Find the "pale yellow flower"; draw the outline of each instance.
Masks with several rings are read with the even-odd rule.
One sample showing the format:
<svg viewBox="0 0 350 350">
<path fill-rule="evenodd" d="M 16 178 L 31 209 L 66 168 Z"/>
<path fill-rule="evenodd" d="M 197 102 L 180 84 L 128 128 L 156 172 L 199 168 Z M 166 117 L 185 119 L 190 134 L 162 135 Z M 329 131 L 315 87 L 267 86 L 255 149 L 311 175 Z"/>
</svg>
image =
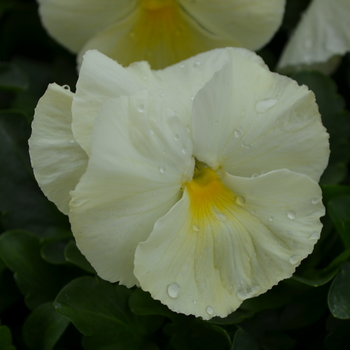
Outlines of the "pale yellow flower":
<svg viewBox="0 0 350 350">
<path fill-rule="evenodd" d="M 135 61 L 148 60 L 154 69 L 162 68 L 213 48 L 230 46 L 243 47 L 254 50 L 258 49 L 268 42 L 280 25 L 284 11 L 285 0 L 38 0 L 40 5 L 39 9 L 43 24 L 51 35 L 63 45 L 72 51 L 79 54 L 79 62 L 86 49 L 97 49 L 125 66 Z"/>
<path fill-rule="evenodd" d="M 280 71 L 287 73 L 307 68 L 319 70 L 327 74 L 331 73 L 338 65 L 340 56 L 350 51 L 350 0 L 313 0 L 301 19 L 283 52 L 277 68 Z"/>
<path fill-rule="evenodd" d="M 230 48 L 204 53 L 161 71 L 152 71 L 144 61 L 125 68 L 96 51 L 88 51 L 83 62 L 75 94 L 55 84 L 51 85 L 37 106 L 30 143 L 30 152 L 35 175 L 45 194 L 64 212 L 68 214 L 78 246 L 102 279 L 132 287 L 136 284 L 174 311 L 209 319 L 214 316 L 223 317 L 237 309 L 244 300 L 263 293 L 281 280 L 290 277 L 302 260 L 312 251 L 321 231 L 320 217 L 324 214 L 320 188 L 317 183 L 327 163 L 329 154 L 328 135 L 322 125 L 313 93 L 289 78 L 270 72 L 259 56 L 244 49 Z"/>
</svg>

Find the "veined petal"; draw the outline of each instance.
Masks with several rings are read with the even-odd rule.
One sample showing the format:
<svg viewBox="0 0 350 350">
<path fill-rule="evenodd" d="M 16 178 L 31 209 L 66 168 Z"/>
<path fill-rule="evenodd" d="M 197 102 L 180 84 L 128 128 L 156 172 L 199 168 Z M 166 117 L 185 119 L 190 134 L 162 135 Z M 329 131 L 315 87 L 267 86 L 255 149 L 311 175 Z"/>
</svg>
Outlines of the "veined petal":
<svg viewBox="0 0 350 350">
<path fill-rule="evenodd" d="M 117 61 L 124 66 L 136 61 L 147 60 L 153 69 L 161 69 L 186 59 L 202 52 L 219 47 L 236 46 L 240 46 L 240 42 L 231 38 L 215 35 L 207 31 L 182 9 L 176 0 L 156 1 L 150 1 L 146 0 L 141 2 L 140 7 L 123 21 L 112 24 L 92 37 L 81 50 L 80 57 L 89 49 L 97 49 Z M 160 9 L 147 9 L 147 3 L 152 4 L 159 4 Z M 82 59 L 78 57 L 78 62 Z"/>
<path fill-rule="evenodd" d="M 138 243 L 147 239 L 157 219 L 167 213 L 180 197 L 182 184 L 190 179 L 193 173 L 192 144 L 185 127 L 174 117 L 164 118 L 161 112 L 164 107 L 161 98 L 149 102 L 146 90 L 134 96 L 108 100 L 101 109 L 95 122 L 88 168 L 72 195 L 70 218 L 73 232 L 79 248 L 101 277 L 112 282 L 118 281 L 129 287 L 138 283 L 133 274 L 135 249 Z"/>
<path fill-rule="evenodd" d="M 89 39 L 97 32 L 113 23 L 116 23 L 122 20 L 130 14 L 137 8 L 138 4 L 137 0 L 68 0 L 38 0 L 40 6 L 39 11 L 43 24 L 50 34 L 63 45 L 74 52 L 78 52 Z"/>
<path fill-rule="evenodd" d="M 129 95 L 144 88 L 144 85 L 130 74 L 120 65 L 106 56 L 94 50 L 86 53 L 84 59 L 80 72 L 72 107 L 73 118 L 72 129 L 76 139 L 84 150 L 89 154 L 90 152 L 90 143 L 93 124 L 99 110 L 105 101 L 110 98 L 115 98 L 124 95 Z"/>
<path fill-rule="evenodd" d="M 285 168 L 309 176 L 317 182 L 328 162 L 329 152 L 328 135 L 322 124 L 313 93 L 305 86 L 298 86 L 296 82 L 288 78 L 269 71 L 266 66 L 256 64 L 250 58 L 256 54 L 252 53 L 242 56 L 243 49 L 232 51 L 230 61 L 199 91 L 194 100 L 193 113 L 193 123 L 194 153 L 195 157 L 215 169 L 221 168 L 234 175 L 248 177 L 277 169 Z"/>
<path fill-rule="evenodd" d="M 71 108 L 73 97 L 73 93 L 56 84 L 51 84 L 37 105 L 32 126 L 32 134 L 29 140 L 29 147 L 31 160 L 35 176 L 41 189 L 48 198 L 55 203 L 64 214 L 68 214 L 70 197 L 69 192 L 74 189 L 84 171 L 87 165 L 87 155 L 75 140 L 71 128 L 72 117 L 71 112 Z"/>
<path fill-rule="evenodd" d="M 345 54 L 350 48 L 350 2 L 347 0 L 313 0 L 306 11 L 284 50 L 278 65 L 279 70 L 285 72 L 290 72 L 294 70 L 299 70 L 308 67 L 321 70 L 326 73 L 331 73 L 336 66 L 337 56 Z"/>
<path fill-rule="evenodd" d="M 301 260 L 310 253 L 320 234 L 321 226 L 319 219 L 325 212 L 321 200 L 321 191 L 317 183 L 305 176 L 285 170 L 278 170 L 256 178 L 241 178 L 228 175 L 222 179 L 222 187 L 214 182 L 215 192 L 208 191 L 208 202 L 203 205 L 197 201 L 198 194 L 187 186 L 180 201 L 162 218 L 157 221 L 149 238 L 138 246 L 135 257 L 135 275 L 139 281 L 142 289 L 150 292 L 154 298 L 159 300 L 174 311 L 197 316 L 208 319 L 214 316 L 224 317 L 239 307 L 243 300 L 261 294 L 283 279 L 290 277 Z"/>
<path fill-rule="evenodd" d="M 198 1 L 180 0 L 181 5 L 198 24 L 207 31 L 208 35 L 214 35 L 223 39 L 230 40 L 231 42 L 230 46 L 242 47 L 253 50 L 257 50 L 269 41 L 280 25 L 283 17 L 285 5 L 285 0 L 204 0 Z"/>
</svg>

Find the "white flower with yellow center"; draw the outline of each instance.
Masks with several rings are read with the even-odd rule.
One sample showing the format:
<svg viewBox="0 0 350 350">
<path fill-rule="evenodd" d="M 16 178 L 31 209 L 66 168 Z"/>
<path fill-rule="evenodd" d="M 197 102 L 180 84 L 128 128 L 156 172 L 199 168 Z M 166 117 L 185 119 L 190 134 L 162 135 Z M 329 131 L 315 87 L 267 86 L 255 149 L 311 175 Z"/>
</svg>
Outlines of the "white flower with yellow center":
<svg viewBox="0 0 350 350">
<path fill-rule="evenodd" d="M 40 5 L 40 14 L 44 25 L 50 34 L 62 44 L 72 51 L 80 53 L 79 62 L 86 49 L 97 49 L 126 66 L 135 61 L 146 60 L 150 62 L 152 68 L 157 69 L 165 67 L 200 53 L 214 48 L 231 46 L 247 48 L 253 50 L 258 49 L 269 41 L 281 23 L 285 5 L 285 0 L 38 0 Z"/>
<path fill-rule="evenodd" d="M 313 0 L 306 11 L 284 50 L 278 65 L 279 71 L 288 72 L 308 68 L 316 69 L 328 74 L 334 70 L 339 62 L 339 57 L 350 50 L 350 0 Z"/>
<path fill-rule="evenodd" d="M 214 316 L 224 316 L 237 309 L 244 300 L 263 293 L 281 280 L 290 277 L 301 261 L 312 251 L 321 231 L 320 217 L 324 214 L 320 188 L 317 183 L 327 163 L 329 154 L 328 135 L 322 125 L 313 93 L 290 79 L 271 72 L 258 56 L 244 49 L 218 49 L 195 57 L 160 71 L 151 71 L 146 62 L 136 63 L 125 69 L 97 51 L 89 51 L 85 56 L 75 94 L 55 84 L 50 86 L 36 108 L 30 147 L 31 158 L 36 177 L 45 194 L 69 217 L 78 247 L 103 279 L 130 287 L 137 285 L 174 311 L 209 319 Z"/>
</svg>

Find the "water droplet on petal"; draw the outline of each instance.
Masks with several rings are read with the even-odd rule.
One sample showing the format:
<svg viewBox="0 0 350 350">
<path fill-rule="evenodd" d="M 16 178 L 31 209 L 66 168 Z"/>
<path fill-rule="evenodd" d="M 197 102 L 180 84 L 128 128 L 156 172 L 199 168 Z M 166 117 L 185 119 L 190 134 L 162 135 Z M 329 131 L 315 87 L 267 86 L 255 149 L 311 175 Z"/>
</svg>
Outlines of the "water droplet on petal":
<svg viewBox="0 0 350 350">
<path fill-rule="evenodd" d="M 239 297 L 242 301 L 243 300 L 254 297 L 255 296 L 260 293 L 261 289 L 261 287 L 259 286 L 251 286 L 253 287 L 243 288 L 239 289 L 237 293 L 238 299 Z"/>
<path fill-rule="evenodd" d="M 259 174 L 258 173 L 254 173 L 252 176 L 252 178 L 255 178 L 259 176 Z"/>
<path fill-rule="evenodd" d="M 245 204 L 246 202 L 245 198 L 240 196 L 236 198 L 236 203 L 241 206 Z"/>
<path fill-rule="evenodd" d="M 208 315 L 212 316 L 214 313 L 214 309 L 210 306 L 209 305 L 206 309 L 206 311 L 208 314 Z"/>
<path fill-rule="evenodd" d="M 227 216 L 221 212 L 217 212 L 215 213 L 218 220 L 224 222 L 228 221 L 227 220 Z"/>
<path fill-rule="evenodd" d="M 186 66 L 184 64 L 180 64 L 179 66 L 180 68 L 184 68 Z"/>
<path fill-rule="evenodd" d="M 197 300 L 193 300 L 193 303 L 196 304 L 197 304 Z"/>
<path fill-rule="evenodd" d="M 180 287 L 177 283 L 173 283 L 168 286 L 167 290 L 169 297 L 173 298 L 174 299 L 178 298 L 178 297 L 180 293 L 181 288 Z"/>
<path fill-rule="evenodd" d="M 70 91 L 70 86 L 68 85 L 63 85 L 63 87 L 62 85 L 63 89 Z"/>
<path fill-rule="evenodd" d="M 71 144 L 75 143 L 75 140 L 74 139 L 70 139 L 69 142 L 69 143 L 73 143 Z"/>
<path fill-rule="evenodd" d="M 296 219 L 296 215 L 295 212 L 291 211 L 290 210 L 287 214 L 287 217 L 291 220 L 295 220 Z"/>
<path fill-rule="evenodd" d="M 269 218 L 269 221 L 273 221 L 274 219 L 273 215 L 272 217 L 271 215 Z"/>
<path fill-rule="evenodd" d="M 144 106 L 145 105 L 140 104 L 138 107 L 138 111 L 141 113 L 143 113 L 145 109 Z"/>
<path fill-rule="evenodd" d="M 199 67 L 201 63 L 200 61 L 196 60 L 193 65 L 195 67 Z"/>
<path fill-rule="evenodd" d="M 174 136 L 174 140 L 179 140 L 180 137 L 179 134 L 175 134 Z"/>
<path fill-rule="evenodd" d="M 218 119 L 217 121 L 216 119 L 214 122 L 215 125 L 218 125 L 219 123 Z"/>
<path fill-rule="evenodd" d="M 238 138 L 242 135 L 242 132 L 238 129 L 234 131 L 234 135 L 237 139 Z"/>
<path fill-rule="evenodd" d="M 164 166 L 160 166 L 159 168 L 159 172 L 163 174 L 165 173 L 166 169 Z"/>
<path fill-rule="evenodd" d="M 320 198 L 313 198 L 311 202 L 311 203 L 315 205 L 316 204 L 320 201 Z"/>
<path fill-rule="evenodd" d="M 188 153 L 187 152 L 187 148 L 185 146 L 181 148 L 181 152 L 184 154 Z"/>
<path fill-rule="evenodd" d="M 291 264 L 295 265 L 295 264 L 299 263 L 300 259 L 301 258 L 297 255 L 292 255 L 289 260 Z"/>
<path fill-rule="evenodd" d="M 192 229 L 197 232 L 201 231 L 200 230 L 200 227 L 195 224 L 192 226 Z"/>
<path fill-rule="evenodd" d="M 313 232 L 312 232 L 310 236 L 307 238 L 310 240 L 318 240 L 320 235 L 320 233 L 316 231 L 315 231 Z"/>
<path fill-rule="evenodd" d="M 247 144 L 244 142 L 242 142 L 241 145 L 242 147 L 247 149 L 251 149 L 253 147 L 251 145 Z"/>
<path fill-rule="evenodd" d="M 191 100 L 193 101 L 195 97 L 196 96 L 191 96 Z"/>
<path fill-rule="evenodd" d="M 261 113 L 265 112 L 274 106 L 277 102 L 277 100 L 275 99 L 266 99 L 264 100 L 259 101 L 255 104 L 255 108 L 257 112 Z"/>
</svg>

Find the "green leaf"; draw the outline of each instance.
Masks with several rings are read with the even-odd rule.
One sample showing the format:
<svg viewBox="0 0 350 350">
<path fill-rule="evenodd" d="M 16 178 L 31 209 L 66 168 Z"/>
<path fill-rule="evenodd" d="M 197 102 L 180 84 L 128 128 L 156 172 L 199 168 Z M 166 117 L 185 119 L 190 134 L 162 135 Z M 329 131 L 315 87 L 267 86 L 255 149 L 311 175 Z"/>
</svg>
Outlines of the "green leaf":
<svg viewBox="0 0 350 350">
<path fill-rule="evenodd" d="M 323 196 L 323 201 L 326 206 L 333 199 L 337 197 L 343 196 L 350 195 L 350 186 L 334 185 L 322 185 L 321 188 L 322 188 Z"/>
<path fill-rule="evenodd" d="M 59 294 L 56 299 L 55 304 L 56 311 L 69 319 L 84 336 L 83 343 L 84 348 L 88 350 L 97 349 L 128 349 L 132 350 L 143 349 L 152 350 L 158 347 L 148 342 L 140 333 L 137 327 L 137 323 L 135 315 L 133 315 L 128 306 L 128 300 L 132 292 L 131 290 L 119 285 L 108 283 L 97 278 L 88 276 L 79 278 L 69 283 Z"/>
<path fill-rule="evenodd" d="M 329 308 L 334 317 L 342 319 L 350 319 L 350 262 L 345 262 L 341 270 L 337 275 L 334 280 L 330 288 L 328 296 L 328 302 Z"/>
<path fill-rule="evenodd" d="M 254 314 L 254 312 L 240 309 L 239 309 L 234 312 L 228 315 L 227 317 L 223 318 L 218 317 L 214 317 L 207 322 L 215 324 L 220 325 L 230 325 L 240 323 L 246 319 L 251 318 Z"/>
<path fill-rule="evenodd" d="M 34 309 L 43 303 L 54 300 L 58 292 L 65 283 L 69 277 L 68 274 L 57 266 L 50 265 L 41 258 L 40 253 L 40 244 L 39 239 L 35 236 L 23 231 L 8 231 L 0 236 L 0 255 L 8 267 L 14 272 L 14 276 L 19 288 L 24 295 L 26 304 L 30 309 Z"/>
<path fill-rule="evenodd" d="M 0 90 L 18 92 L 26 90 L 28 87 L 28 80 L 26 76 L 15 63 L 0 62 Z"/>
<path fill-rule="evenodd" d="M 334 199 L 329 202 L 328 208 L 329 214 L 333 222 L 335 227 L 341 238 L 346 248 L 350 248 L 350 196 L 342 196 Z"/>
<path fill-rule="evenodd" d="M 5 268 L 6 269 L 1 269 L 0 274 L 0 312 L 4 311 L 17 301 L 21 296 L 21 295 L 14 281 L 13 276 L 13 275 L 7 267 L 2 261 L 0 258 L 0 265 L 4 264 Z"/>
<path fill-rule="evenodd" d="M 82 254 L 77 247 L 75 242 L 74 241 L 70 241 L 66 246 L 64 252 L 64 256 L 66 261 L 71 263 L 90 273 L 95 274 L 97 274 L 96 273 L 92 266 Z"/>
<path fill-rule="evenodd" d="M 49 241 L 42 246 L 41 249 L 41 257 L 46 261 L 52 264 L 65 264 L 66 260 L 64 254 L 65 249 L 67 245 L 67 241 L 63 240 L 60 240 L 56 241 Z"/>
<path fill-rule="evenodd" d="M 10 330 L 6 326 L 2 325 L 1 327 L 0 325 L 0 349 L 3 350 L 13 350 L 17 349 L 12 345 L 12 339 Z"/>
<path fill-rule="evenodd" d="M 29 348 L 35 350 L 51 350 L 59 339 L 67 327 L 69 323 L 68 319 L 58 314 L 55 310 L 52 303 L 45 303 L 40 306 L 30 314 L 24 323 L 22 331 L 24 341 Z"/>
<path fill-rule="evenodd" d="M 34 179 L 30 163 L 28 151 L 28 140 L 30 133 L 30 127 L 28 122 L 23 115 L 15 112 L 0 112 L 0 190 L 0 211 L 4 213 L 1 219 L 3 227 L 7 230 L 12 229 L 21 229 L 30 231 L 42 237 L 51 237 L 56 235 L 60 226 L 66 228 L 68 224 L 67 218 L 57 210 L 54 205 L 45 198 Z"/>
<path fill-rule="evenodd" d="M 259 347 L 255 340 L 245 331 L 242 329 L 238 329 L 235 334 L 232 345 L 231 350 L 259 350 Z"/>
</svg>

